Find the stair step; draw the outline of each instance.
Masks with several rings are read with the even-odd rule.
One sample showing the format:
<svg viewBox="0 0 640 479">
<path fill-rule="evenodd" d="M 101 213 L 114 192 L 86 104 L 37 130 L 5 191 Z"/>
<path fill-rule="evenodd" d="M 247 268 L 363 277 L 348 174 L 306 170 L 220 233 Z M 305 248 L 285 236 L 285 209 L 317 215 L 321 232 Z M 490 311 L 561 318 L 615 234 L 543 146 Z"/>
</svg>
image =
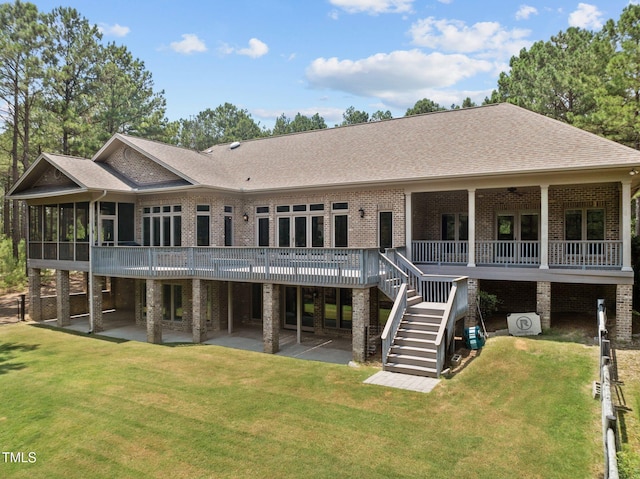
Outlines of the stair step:
<svg viewBox="0 0 640 479">
<path fill-rule="evenodd" d="M 407 302 L 407 308 L 416 306 L 417 305 L 423 302 L 423 298 L 422 297 L 417 295 L 413 296 L 408 295 Z"/>
<path fill-rule="evenodd" d="M 389 355 L 394 354 L 425 358 L 436 359 L 437 353 L 435 347 L 431 349 L 402 345 L 394 345 L 390 348 Z"/>
<path fill-rule="evenodd" d="M 401 322 L 401 327 L 405 324 L 416 329 L 434 330 L 438 330 L 442 322 L 442 318 L 438 318 L 434 317 L 418 315 L 409 314 L 405 314 Z"/>
<path fill-rule="evenodd" d="M 406 365 L 419 366 L 427 368 L 431 368 L 435 369 L 437 365 L 437 361 L 436 358 L 429 358 L 410 355 L 402 354 L 395 354 L 393 353 L 388 355 L 387 359 L 387 363 L 390 363 L 402 365 Z"/>
<path fill-rule="evenodd" d="M 435 348 L 435 339 L 422 339 L 409 337 L 397 336 L 394 341 L 394 345 L 410 346 L 420 348 L 431 349 Z"/>
<path fill-rule="evenodd" d="M 386 363 L 383 370 L 394 372 L 418 376 L 429 377 L 437 377 L 437 372 L 435 368 L 424 367 L 418 366 L 406 365 L 394 363 Z"/>
<path fill-rule="evenodd" d="M 406 327 L 401 324 L 396 334 L 396 337 L 418 339 L 423 339 L 428 340 L 430 339 L 435 340 L 437 336 L 437 331 L 431 331 L 420 329 Z"/>
<path fill-rule="evenodd" d="M 446 308 L 446 305 L 439 303 L 433 303 L 421 301 L 421 302 L 409 305 L 407 305 L 407 313 L 414 314 L 420 314 L 434 316 L 438 316 L 442 317 Z"/>
</svg>

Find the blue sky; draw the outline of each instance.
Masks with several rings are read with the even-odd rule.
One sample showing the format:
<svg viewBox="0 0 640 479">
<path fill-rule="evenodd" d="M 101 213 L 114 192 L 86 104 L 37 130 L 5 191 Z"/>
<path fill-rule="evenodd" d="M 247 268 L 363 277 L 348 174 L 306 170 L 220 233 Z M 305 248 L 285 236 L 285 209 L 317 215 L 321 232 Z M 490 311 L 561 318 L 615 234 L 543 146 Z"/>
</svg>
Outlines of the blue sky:
<svg viewBox="0 0 640 479">
<path fill-rule="evenodd" d="M 445 106 L 460 104 L 467 95 L 479 103 L 496 88 L 499 72 L 507 70 L 510 57 L 539 40 L 548 40 L 551 36 L 572 26 L 598 31 L 608 19 L 617 20 L 629 0 L 596 0 L 583 2 L 559 0 L 525 0 L 518 2 L 491 0 L 245 0 L 112 0 L 98 2 L 94 0 L 32 1 L 45 13 L 60 5 L 73 7 L 103 31 L 103 40 L 125 45 L 152 73 L 156 89 L 165 91 L 168 119 L 178 120 L 227 102 L 248 110 L 261 125 L 271 127 L 280 113 L 292 117 L 298 112 L 308 115 L 319 113 L 330 127 L 341 121 L 343 112 L 350 106 L 372 113 L 377 110 L 390 110 L 394 117 L 400 116 L 419 99 L 427 97 Z"/>
</svg>

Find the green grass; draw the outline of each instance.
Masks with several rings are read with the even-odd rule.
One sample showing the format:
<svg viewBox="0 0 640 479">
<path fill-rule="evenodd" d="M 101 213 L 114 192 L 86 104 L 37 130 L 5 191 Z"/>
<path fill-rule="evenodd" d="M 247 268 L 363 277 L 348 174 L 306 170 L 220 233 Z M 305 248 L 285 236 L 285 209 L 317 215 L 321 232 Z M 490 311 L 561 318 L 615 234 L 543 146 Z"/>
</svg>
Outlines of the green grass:
<svg viewBox="0 0 640 479">
<path fill-rule="evenodd" d="M 20 324 L 0 326 L 0 447 L 2 451 L 36 453 L 36 463 L 9 463 L 0 456 L 0 478 L 196 478 L 200 477 L 305 478 L 557 478 L 591 478 L 602 470 L 598 402 L 590 398 L 590 383 L 597 375 L 597 350 L 576 344 L 504 337 L 491 339 L 480 355 L 455 377 L 443 380 L 430 395 L 363 384 L 363 380 L 377 370 L 370 367 L 353 368 L 210 346 L 166 347 L 134 342 L 118 343 Z"/>
</svg>

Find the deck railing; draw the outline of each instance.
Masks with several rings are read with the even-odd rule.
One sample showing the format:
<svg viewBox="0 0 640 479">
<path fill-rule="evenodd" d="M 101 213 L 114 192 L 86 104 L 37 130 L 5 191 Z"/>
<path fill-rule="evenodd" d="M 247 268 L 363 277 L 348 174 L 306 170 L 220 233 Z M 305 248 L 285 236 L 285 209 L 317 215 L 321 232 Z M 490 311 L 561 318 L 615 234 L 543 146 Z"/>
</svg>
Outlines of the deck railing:
<svg viewBox="0 0 640 479">
<path fill-rule="evenodd" d="M 389 353 L 395 337 L 398 330 L 407 307 L 407 289 L 408 287 L 406 283 L 402 283 L 399 288 L 392 308 L 381 336 L 382 344 L 382 360 L 383 364 L 386 364 Z"/>
<path fill-rule="evenodd" d="M 590 268 L 622 268 L 622 240 L 608 240 L 606 241 L 549 241 L 548 262 L 549 267 Z M 522 266 L 527 267 L 540 265 L 540 241 L 475 241 L 475 264 L 481 266 Z M 417 264 L 468 264 L 468 241 L 432 241 L 420 240 L 411 242 L 412 261 Z"/>
<path fill-rule="evenodd" d="M 151 277 L 162 279 L 197 277 L 201 279 L 290 283 L 305 285 L 365 286 L 378 284 L 378 249 L 310 248 L 270 248 L 204 247 L 94 247 L 93 252 L 93 273 L 99 275 L 129 277 Z"/>
<path fill-rule="evenodd" d="M 425 274 L 397 250 L 393 249 L 388 249 L 387 254 L 392 262 L 402 271 L 407 275 L 409 288 L 414 289 L 426 302 L 447 303 L 455 277 L 444 275 L 433 275 Z"/>
</svg>

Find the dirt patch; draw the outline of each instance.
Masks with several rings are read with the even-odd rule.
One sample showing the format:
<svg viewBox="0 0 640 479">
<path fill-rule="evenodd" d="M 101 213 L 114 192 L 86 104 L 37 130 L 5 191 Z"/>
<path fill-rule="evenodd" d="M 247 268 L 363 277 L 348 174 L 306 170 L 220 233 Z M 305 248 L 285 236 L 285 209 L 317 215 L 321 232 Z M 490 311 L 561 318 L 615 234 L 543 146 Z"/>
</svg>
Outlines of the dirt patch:
<svg viewBox="0 0 640 479">
<path fill-rule="evenodd" d="M 29 311 L 29 301 L 27 288 L 23 290 L 7 292 L 0 291 L 0 324 L 19 322 L 19 303 L 21 299 L 21 295 L 25 294 L 26 310 Z M 85 284 L 84 273 L 80 272 L 70 272 L 70 294 L 85 292 Z M 51 275 L 45 275 L 42 280 L 41 296 L 50 296 L 56 294 L 56 287 L 55 276 Z"/>
</svg>

